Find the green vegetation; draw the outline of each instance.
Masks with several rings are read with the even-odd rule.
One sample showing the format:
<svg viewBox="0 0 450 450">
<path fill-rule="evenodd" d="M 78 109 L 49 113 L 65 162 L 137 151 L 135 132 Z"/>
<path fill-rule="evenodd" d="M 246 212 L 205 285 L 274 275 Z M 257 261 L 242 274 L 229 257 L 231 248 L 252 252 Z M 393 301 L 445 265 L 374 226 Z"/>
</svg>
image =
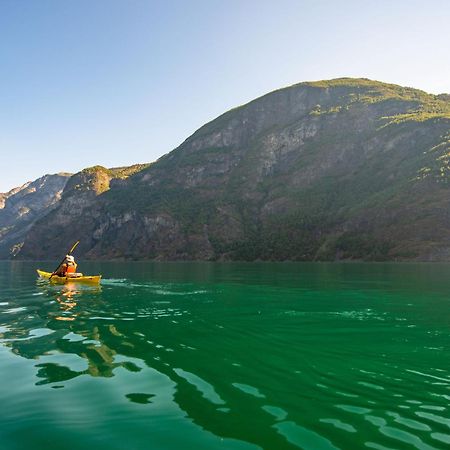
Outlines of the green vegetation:
<svg viewBox="0 0 450 450">
<path fill-rule="evenodd" d="M 108 173 L 113 178 L 125 179 L 149 167 L 151 163 L 146 163 L 148 164 L 137 164 L 130 166 L 113 168 L 107 169 Z"/>
<path fill-rule="evenodd" d="M 127 178 L 141 171 L 150 166 L 150 164 L 134 164 L 136 165 L 113 168 L 106 168 L 102 166 L 98 165 L 84 169 L 79 173 L 84 174 L 92 175 L 101 173 L 107 175 L 112 178 L 116 178 L 123 179 Z"/>
<path fill-rule="evenodd" d="M 151 164 L 137 164 L 127 167 L 121 167 L 109 169 L 99 165 L 94 166 L 84 169 L 80 172 L 74 175 L 69 181 L 64 192 L 64 196 L 71 195 L 75 192 L 94 192 L 97 196 L 109 190 L 111 180 L 115 179 L 119 179 L 123 180 L 147 168 Z"/>
<path fill-rule="evenodd" d="M 336 99 L 339 103 L 344 103 L 344 105 L 337 104 L 323 109 L 318 104 L 311 112 L 312 115 L 328 114 L 338 112 L 349 107 L 352 103 L 370 104 L 395 100 L 403 102 L 411 102 L 411 110 L 405 113 L 403 113 L 381 117 L 384 122 L 384 126 L 410 121 L 416 121 L 418 122 L 435 119 L 450 119 L 450 103 L 448 94 L 434 95 L 415 89 L 384 83 L 376 82 L 366 79 L 356 79 L 342 78 L 333 80 L 302 83 L 304 85 L 322 89 L 334 89 L 340 92 L 340 97 Z"/>
<path fill-rule="evenodd" d="M 417 172 L 416 180 L 425 180 L 426 178 L 430 178 L 439 183 L 450 183 L 450 132 L 447 135 L 442 137 L 442 141 L 428 150 L 427 154 L 428 158 L 427 159 L 428 165 L 420 168 Z"/>
</svg>

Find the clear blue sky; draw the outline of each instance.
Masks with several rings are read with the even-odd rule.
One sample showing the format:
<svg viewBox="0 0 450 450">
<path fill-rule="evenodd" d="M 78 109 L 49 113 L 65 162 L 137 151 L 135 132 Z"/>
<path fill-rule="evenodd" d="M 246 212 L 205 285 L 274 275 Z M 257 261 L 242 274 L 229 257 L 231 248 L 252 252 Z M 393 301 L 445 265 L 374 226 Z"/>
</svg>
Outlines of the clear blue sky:
<svg viewBox="0 0 450 450">
<path fill-rule="evenodd" d="M 206 0 L 202 1 L 100 0 L 0 0 L 0 193 L 43 174 L 64 171 L 74 172 L 97 163 L 109 167 L 152 161 L 178 145 L 201 125 L 227 110 L 277 88 L 302 81 L 348 76 L 365 77 L 419 88 L 433 93 L 450 92 L 450 2 L 446 0 L 335 1 L 307 0 Z"/>
</svg>

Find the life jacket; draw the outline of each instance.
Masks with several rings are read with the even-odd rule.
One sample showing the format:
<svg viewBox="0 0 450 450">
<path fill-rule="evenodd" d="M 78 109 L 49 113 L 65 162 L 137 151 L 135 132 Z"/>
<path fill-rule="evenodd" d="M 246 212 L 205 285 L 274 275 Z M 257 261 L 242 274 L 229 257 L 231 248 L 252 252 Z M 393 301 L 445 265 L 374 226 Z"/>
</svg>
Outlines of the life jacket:
<svg viewBox="0 0 450 450">
<path fill-rule="evenodd" d="M 76 273 L 77 265 L 76 263 L 69 263 L 68 265 L 67 263 L 67 268 L 65 273 L 68 274 Z"/>
</svg>

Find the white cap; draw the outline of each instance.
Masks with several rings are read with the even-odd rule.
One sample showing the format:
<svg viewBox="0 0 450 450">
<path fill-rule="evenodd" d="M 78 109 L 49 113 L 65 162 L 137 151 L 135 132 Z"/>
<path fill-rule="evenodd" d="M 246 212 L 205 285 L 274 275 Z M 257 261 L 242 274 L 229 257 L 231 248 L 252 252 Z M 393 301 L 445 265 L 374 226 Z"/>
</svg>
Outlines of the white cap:
<svg viewBox="0 0 450 450">
<path fill-rule="evenodd" d="M 69 262 L 75 262 L 75 261 L 74 257 L 70 255 L 66 255 L 66 260 Z"/>
</svg>

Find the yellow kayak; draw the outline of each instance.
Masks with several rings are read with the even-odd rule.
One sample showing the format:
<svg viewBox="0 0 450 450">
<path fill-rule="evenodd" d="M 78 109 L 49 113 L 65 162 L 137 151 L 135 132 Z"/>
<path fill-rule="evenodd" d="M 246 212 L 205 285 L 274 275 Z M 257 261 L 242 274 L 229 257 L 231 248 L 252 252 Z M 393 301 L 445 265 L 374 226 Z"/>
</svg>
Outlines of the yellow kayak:
<svg viewBox="0 0 450 450">
<path fill-rule="evenodd" d="M 99 284 L 101 280 L 101 275 L 90 276 L 68 277 L 62 277 L 55 275 L 53 275 L 50 281 L 58 283 L 75 282 L 83 282 L 88 283 Z M 37 272 L 40 277 L 44 279 L 50 279 L 52 273 L 43 271 L 38 269 Z"/>
</svg>

